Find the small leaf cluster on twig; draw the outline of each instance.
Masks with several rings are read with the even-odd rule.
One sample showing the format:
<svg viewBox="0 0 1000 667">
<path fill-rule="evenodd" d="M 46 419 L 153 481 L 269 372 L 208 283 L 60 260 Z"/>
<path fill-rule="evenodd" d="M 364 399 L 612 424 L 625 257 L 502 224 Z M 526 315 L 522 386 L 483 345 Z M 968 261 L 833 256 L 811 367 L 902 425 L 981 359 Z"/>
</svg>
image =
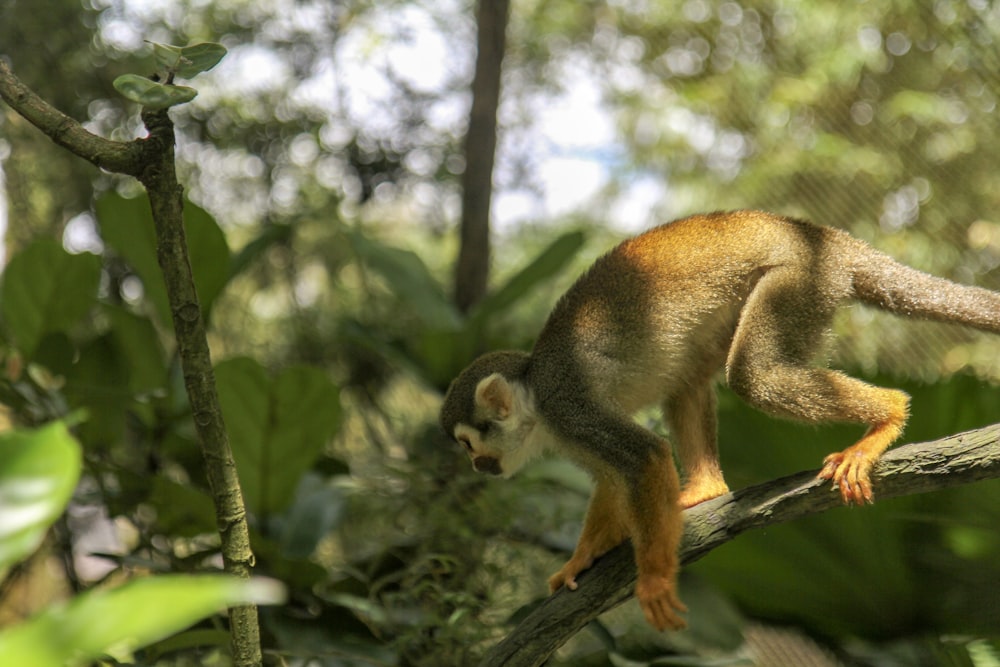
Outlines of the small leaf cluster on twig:
<svg viewBox="0 0 1000 667">
<path fill-rule="evenodd" d="M 125 74 L 115 79 L 113 85 L 123 96 L 149 109 L 161 109 L 191 101 L 196 97 L 197 92 L 194 88 L 173 84 L 174 77 L 179 77 L 189 79 L 214 67 L 228 52 L 222 44 L 206 42 L 184 47 L 180 47 L 151 42 L 157 64 L 165 75 L 161 77 L 159 72 L 152 77 L 145 77 L 135 74 Z"/>
</svg>

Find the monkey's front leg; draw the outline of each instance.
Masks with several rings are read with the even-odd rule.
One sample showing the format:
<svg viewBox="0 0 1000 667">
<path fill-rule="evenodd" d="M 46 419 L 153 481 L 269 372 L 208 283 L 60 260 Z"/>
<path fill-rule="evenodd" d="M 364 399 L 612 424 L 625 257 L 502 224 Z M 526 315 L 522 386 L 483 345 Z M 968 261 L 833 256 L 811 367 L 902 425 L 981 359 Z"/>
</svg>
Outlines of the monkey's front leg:
<svg viewBox="0 0 1000 667">
<path fill-rule="evenodd" d="M 679 566 L 678 549 L 683 530 L 681 509 L 678 502 L 680 492 L 678 475 L 668 452 L 659 452 L 647 465 L 636 488 L 629 489 L 627 508 L 628 525 L 635 550 L 638 575 L 636 594 L 648 622 L 658 630 L 672 629 L 677 630 L 685 628 L 687 624 L 678 613 L 688 611 L 677 595 L 677 577 Z"/>
<path fill-rule="evenodd" d="M 620 494 L 616 492 L 611 481 L 599 478 L 591 498 L 582 531 L 573 555 L 567 563 L 548 580 L 550 592 L 554 592 L 563 586 L 570 590 L 576 590 L 578 586 L 575 578 L 578 574 L 592 566 L 594 560 L 625 540 L 627 535 L 623 520 L 623 505 Z"/>
</svg>

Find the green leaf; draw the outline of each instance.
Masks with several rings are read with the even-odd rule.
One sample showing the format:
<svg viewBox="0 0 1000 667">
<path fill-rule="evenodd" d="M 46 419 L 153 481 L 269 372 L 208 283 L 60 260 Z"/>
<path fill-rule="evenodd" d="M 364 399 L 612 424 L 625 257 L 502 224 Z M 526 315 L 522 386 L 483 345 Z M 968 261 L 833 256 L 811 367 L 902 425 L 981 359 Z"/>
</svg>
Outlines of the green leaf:
<svg viewBox="0 0 1000 667">
<path fill-rule="evenodd" d="M 162 388 L 166 385 L 166 355 L 154 325 L 149 318 L 133 314 L 124 308 L 110 304 L 102 304 L 102 311 L 111 324 L 111 330 L 118 346 L 124 354 L 129 377 L 129 388 L 133 394 L 142 394 Z"/>
<path fill-rule="evenodd" d="M 181 59 L 181 47 L 150 41 L 146 41 L 152 46 L 154 58 L 158 67 L 168 71 L 174 71 Z"/>
<path fill-rule="evenodd" d="M 503 311 L 539 285 L 562 270 L 576 254 L 583 245 L 585 237 L 582 231 L 573 231 L 560 236 L 541 252 L 538 256 L 511 278 L 502 287 L 486 296 L 470 313 L 470 319 L 476 322 L 481 322 L 490 316 Z"/>
<path fill-rule="evenodd" d="M 191 78 L 202 72 L 212 69 L 226 55 L 227 51 L 221 44 L 205 42 L 185 47 L 180 47 L 153 42 L 149 42 L 153 48 L 154 57 L 159 67 L 182 78 Z"/>
<path fill-rule="evenodd" d="M 30 555 L 42 541 L 50 526 L 63 511 L 73 492 L 81 471 L 81 449 L 62 422 L 54 422 L 35 431 L 22 430 L 6 431 L 0 435 L 0 554 L 0 572 L 4 572 L 12 565 Z M 0 664 L 32 664 L 6 661 L 0 658 Z"/>
<path fill-rule="evenodd" d="M 305 366 L 291 367 L 271 379 L 260 364 L 250 358 L 236 358 L 219 363 L 215 370 L 220 401 L 248 508 L 259 514 L 269 514 L 281 511 L 291 503 L 302 475 L 311 467 L 340 424 L 340 405 L 336 386 L 320 371 Z"/>
<path fill-rule="evenodd" d="M 315 473 L 308 473 L 303 476 L 295 494 L 294 501 L 285 514 L 281 517 L 279 538 L 283 557 L 297 559 L 306 559 L 312 554 L 321 539 L 332 531 L 340 522 L 346 513 L 347 500 L 343 490 Z"/>
<path fill-rule="evenodd" d="M 87 410 L 88 418 L 78 429 L 78 434 L 86 449 L 126 446 L 123 437 L 126 421 L 126 412 L 133 399 L 129 386 L 130 381 L 128 363 L 115 337 L 110 334 L 104 334 L 90 340 L 79 349 L 77 361 L 67 371 L 64 393 L 70 405 Z"/>
<path fill-rule="evenodd" d="M 161 109 L 189 102 L 197 96 L 197 91 L 193 88 L 171 84 L 160 83 L 136 74 L 125 74 L 116 78 L 113 83 L 114 88 L 125 97 L 150 109 Z"/>
<path fill-rule="evenodd" d="M 242 580 L 226 576 L 165 575 L 132 581 L 112 590 L 97 590 L 75 597 L 67 604 L 50 608 L 26 622 L 4 630 L 0 637 L 0 665 L 31 665 L 35 667 L 62 667 L 68 664 L 80 664 L 107 654 L 123 655 L 170 635 L 227 606 L 247 604 L 277 604 L 285 596 L 279 583 L 269 580 Z"/>
<path fill-rule="evenodd" d="M 0 314 L 11 337 L 24 356 L 30 358 L 44 334 L 66 330 L 88 312 L 94 304 L 100 278 L 100 257 L 89 253 L 73 254 L 66 252 L 58 242 L 50 239 L 42 239 L 35 242 L 12 258 L 6 269 L 0 296 Z"/>
<path fill-rule="evenodd" d="M 168 325 L 172 322 L 165 286 L 157 259 L 155 231 L 147 197 L 125 198 L 115 193 L 108 193 L 97 201 L 96 210 L 102 237 L 133 268 L 143 284 L 146 296 L 152 303 L 162 323 Z M 196 289 L 203 312 L 208 313 L 214 300 L 224 287 L 229 277 L 230 254 L 224 234 L 212 216 L 198 206 L 187 201 L 184 212 L 184 228 Z"/>
<path fill-rule="evenodd" d="M 148 199 L 145 195 L 133 198 L 126 198 L 114 192 L 109 192 L 96 201 L 95 209 L 102 238 L 119 256 L 125 259 L 143 283 L 144 295 L 152 304 L 162 323 L 167 325 L 171 322 L 165 287 L 158 263 L 156 252 L 155 232 Z"/>
<path fill-rule="evenodd" d="M 202 491 L 189 485 L 174 482 L 161 475 L 157 475 L 152 479 L 148 501 L 157 511 L 157 527 L 165 534 L 181 537 L 193 537 L 197 535 L 210 533 L 218 529 L 212 505 L 212 499 Z"/>
<path fill-rule="evenodd" d="M 404 303 L 428 325 L 440 328 L 455 329 L 460 328 L 462 317 L 444 295 L 441 287 L 416 253 L 387 245 L 366 237 L 357 231 L 350 231 L 349 238 L 353 249 L 364 263 L 383 277 L 400 300 Z"/>
<path fill-rule="evenodd" d="M 210 312 L 211 306 L 227 284 L 230 277 L 231 255 L 224 233 L 213 216 L 202 208 L 190 202 L 186 202 L 184 210 L 184 224 L 190 259 L 197 293 L 204 313 Z"/>
<path fill-rule="evenodd" d="M 215 67 L 227 53 L 226 48 L 220 44 L 207 42 L 188 46 L 181 49 L 181 64 L 175 69 L 177 76 L 184 78 L 190 78 Z"/>
</svg>

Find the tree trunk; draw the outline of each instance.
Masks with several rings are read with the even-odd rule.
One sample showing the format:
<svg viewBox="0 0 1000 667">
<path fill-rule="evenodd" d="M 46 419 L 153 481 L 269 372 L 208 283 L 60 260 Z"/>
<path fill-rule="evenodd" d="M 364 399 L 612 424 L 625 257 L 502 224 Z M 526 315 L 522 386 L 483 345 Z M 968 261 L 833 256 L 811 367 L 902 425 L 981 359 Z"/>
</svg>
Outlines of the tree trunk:
<svg viewBox="0 0 1000 667">
<path fill-rule="evenodd" d="M 466 312 L 485 295 L 490 259 L 490 211 L 492 191 L 492 179 L 496 142 L 497 111 L 499 102 L 502 63 L 505 47 L 505 35 L 509 14 L 509 0 L 479 0 L 477 13 L 478 35 L 478 49 L 472 90 L 473 96 L 465 147 L 466 166 L 462 179 L 462 212 L 459 255 L 455 275 L 455 303 L 462 312 Z"/>
</svg>

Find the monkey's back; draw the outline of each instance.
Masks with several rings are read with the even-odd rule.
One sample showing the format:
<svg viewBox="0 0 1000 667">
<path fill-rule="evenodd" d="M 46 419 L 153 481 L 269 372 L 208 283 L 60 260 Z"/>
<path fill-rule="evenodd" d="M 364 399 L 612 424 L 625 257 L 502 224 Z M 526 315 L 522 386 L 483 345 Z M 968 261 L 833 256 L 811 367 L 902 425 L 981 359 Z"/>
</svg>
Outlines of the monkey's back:
<svg viewBox="0 0 1000 667">
<path fill-rule="evenodd" d="M 560 299 L 539 337 L 533 358 L 547 360 L 543 367 L 534 369 L 535 382 L 572 382 L 585 384 L 593 398 L 619 406 L 626 413 L 662 400 L 707 373 L 712 374 L 722 366 L 743 305 L 757 281 L 768 269 L 791 262 L 809 263 L 824 271 L 850 271 L 838 265 L 837 248 L 844 232 L 758 211 L 738 211 L 694 216 L 662 225 L 625 241 L 597 260 Z"/>
</svg>

